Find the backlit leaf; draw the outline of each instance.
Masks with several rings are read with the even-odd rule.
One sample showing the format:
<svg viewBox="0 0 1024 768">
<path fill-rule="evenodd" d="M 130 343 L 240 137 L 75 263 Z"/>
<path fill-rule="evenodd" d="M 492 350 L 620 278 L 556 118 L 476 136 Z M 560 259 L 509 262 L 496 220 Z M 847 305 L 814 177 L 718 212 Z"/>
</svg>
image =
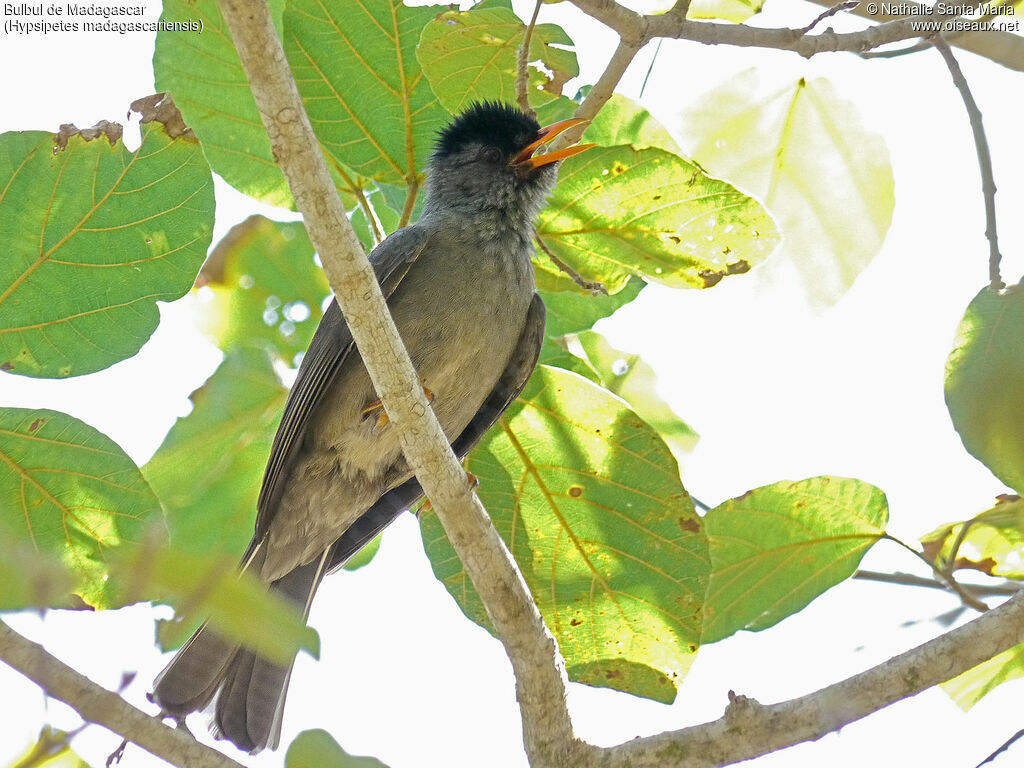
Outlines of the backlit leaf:
<svg viewBox="0 0 1024 768">
<path fill-rule="evenodd" d="M 350 755 L 341 748 L 330 734 L 321 729 L 303 731 L 298 735 L 288 748 L 285 760 L 285 768 L 388 768 L 384 764 L 372 757 L 359 757 Z"/>
<path fill-rule="evenodd" d="M 74 576 L 73 591 L 94 608 L 109 608 L 119 606 L 119 580 L 107 561 L 114 552 L 140 539 L 151 523 L 162 523 L 159 504 L 137 467 L 118 445 L 97 430 L 62 412 L 2 407 L 0 411 L 0 539 L 31 548 L 44 558 L 61 562 Z"/>
<path fill-rule="evenodd" d="M 680 120 L 679 129 L 694 148 L 692 155 L 712 173 L 719 174 L 761 199 L 786 237 L 781 251 L 761 273 L 768 280 L 795 273 L 812 305 L 827 306 L 838 300 L 877 253 L 888 231 L 894 204 L 894 182 L 887 148 L 882 137 L 863 128 L 855 106 L 839 97 L 826 79 L 801 80 L 768 93 L 752 70 L 709 92 Z"/>
<path fill-rule="evenodd" d="M 468 11 L 449 11 L 425 25 L 417 52 L 423 71 L 442 104 L 453 114 L 459 113 L 475 101 L 494 100 L 516 103 L 517 54 L 526 26 L 510 8 L 475 9 Z M 561 96 L 561 84 L 580 73 L 575 53 L 568 49 L 574 44 L 561 28 L 553 24 L 537 24 L 530 42 L 530 61 L 541 60 L 552 74 L 551 80 L 532 66 L 529 91 L 530 104 L 538 111 L 538 117 L 543 123 L 570 116 L 576 104 Z M 553 101 L 561 101 L 559 110 Z"/>
<path fill-rule="evenodd" d="M 942 570 L 974 569 L 987 574 L 1014 579 L 1024 579 L 1024 500 L 1017 496 L 1008 496 L 999 500 L 995 506 L 967 521 L 942 526 L 921 539 L 925 555 Z"/>
<path fill-rule="evenodd" d="M 423 76 L 415 52 L 423 26 L 447 7 L 435 6 L 408 7 L 397 0 L 295 0 L 286 7 L 284 42 L 286 53 L 315 132 L 329 158 L 367 178 L 394 184 L 404 184 L 424 168 L 439 130 L 449 118 Z"/>
<path fill-rule="evenodd" d="M 852 575 L 866 551 L 883 535 L 888 513 L 885 495 L 880 489 L 859 480 L 822 476 L 796 482 L 783 481 L 756 489 L 709 510 L 704 520 L 710 543 L 712 569 L 706 601 L 703 643 L 715 642 L 743 629 L 755 631 L 769 627 L 801 609 L 826 590 Z"/>
<path fill-rule="evenodd" d="M 653 117 L 648 111 L 631 100 L 619 94 L 613 94 L 586 128 L 581 141 L 592 142 L 605 146 L 630 145 L 635 149 L 658 148 L 676 154 L 681 154 L 679 147 L 666 128 Z"/>
<path fill-rule="evenodd" d="M 617 398 L 583 378 L 556 368 L 540 367 L 500 423 L 469 456 L 468 468 L 480 478 L 479 496 L 519 564 L 546 622 L 556 636 L 571 679 L 593 685 L 606 686 L 665 702 L 672 701 L 699 642 L 708 566 L 703 525 L 681 483 L 675 459 L 659 436 Z M 470 618 L 487 627 L 486 614 L 432 511 L 420 514 L 424 543 L 435 573 Z"/>
<path fill-rule="evenodd" d="M 253 532 L 257 497 L 275 431 L 287 394 L 274 372 L 265 350 L 238 347 L 231 349 L 210 379 L 191 395 L 193 411 L 176 422 L 151 460 L 143 468 L 143 472 L 164 506 L 172 540 L 179 549 L 200 553 L 223 553 L 239 559 Z"/>
<path fill-rule="evenodd" d="M 674 154 L 655 148 L 636 150 L 628 146 L 597 147 L 561 162 L 558 186 L 537 222 L 542 243 L 585 278 L 602 282 L 611 294 L 619 291 L 632 274 L 674 287 L 710 287 L 728 275 L 744 273 L 767 257 L 779 240 L 773 223 L 760 205 L 728 184 L 705 175 L 699 168 Z"/>
<path fill-rule="evenodd" d="M 963 710 L 969 710 L 981 699 L 999 685 L 1024 676 L 1024 643 L 1007 650 L 941 685 L 946 694 Z"/>
<path fill-rule="evenodd" d="M 968 451 L 983 463 L 1005 484 L 1020 493 L 1024 493 L 1024 288 L 1017 286 L 998 293 L 985 287 L 971 302 L 962 319 L 946 366 L 945 399 L 954 425 Z"/>
<path fill-rule="evenodd" d="M 204 269 L 205 282 L 215 293 L 215 300 L 204 307 L 208 320 L 221 348 L 225 350 L 240 344 L 265 344 L 289 365 L 294 365 L 295 356 L 307 348 L 322 314 L 321 306 L 330 289 L 322 270 L 314 261 L 314 252 L 303 225 L 298 222 L 275 222 L 260 216 L 253 216 L 232 229 L 214 250 Z"/>
<path fill-rule="evenodd" d="M 79 134 L 63 136 L 66 146 L 55 151 L 54 134 L 42 132 L 8 133 L 0 136 L 0 338 L 0 370 L 41 377 L 64 377 L 97 371 L 135 354 L 156 328 L 160 316 L 155 302 L 177 299 L 190 289 L 210 243 L 214 208 L 212 176 L 196 140 L 185 137 L 171 138 L 160 122 L 142 124 L 142 144 L 134 154 L 118 139 L 112 143 L 104 133 L 88 141 Z"/>
</svg>

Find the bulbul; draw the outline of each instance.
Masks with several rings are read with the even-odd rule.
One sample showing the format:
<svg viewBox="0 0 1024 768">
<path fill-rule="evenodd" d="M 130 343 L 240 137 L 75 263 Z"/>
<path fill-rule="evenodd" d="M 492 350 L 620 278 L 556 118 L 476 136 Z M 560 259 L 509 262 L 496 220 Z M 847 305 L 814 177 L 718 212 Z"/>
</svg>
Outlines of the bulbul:
<svg viewBox="0 0 1024 768">
<path fill-rule="evenodd" d="M 566 120 L 544 128 L 526 113 L 502 103 L 476 103 L 441 131 L 427 169 L 426 197 L 420 221 L 387 237 L 369 257 L 397 327 L 446 436 L 458 457 L 464 457 L 521 391 L 536 364 L 543 336 L 545 309 L 535 290 L 531 259 L 533 222 L 557 178 L 556 163 L 591 146 L 582 144 L 537 155 L 539 149 L 581 120 Z M 423 494 L 390 427 L 339 308 L 332 299 L 302 361 L 271 450 L 258 501 L 255 533 L 241 563 L 305 614 L 324 575 L 343 564 Z M 292 665 L 278 666 L 202 627 L 156 679 L 153 698 L 165 714 L 180 718 L 215 701 L 213 731 L 250 754 L 278 744 L 285 696 Z"/>
</svg>

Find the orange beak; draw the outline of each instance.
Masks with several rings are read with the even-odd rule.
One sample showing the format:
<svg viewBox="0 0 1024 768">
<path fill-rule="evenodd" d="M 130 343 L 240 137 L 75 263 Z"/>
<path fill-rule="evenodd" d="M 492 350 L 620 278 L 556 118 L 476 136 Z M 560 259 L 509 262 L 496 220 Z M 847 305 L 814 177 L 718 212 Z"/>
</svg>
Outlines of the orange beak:
<svg viewBox="0 0 1024 768">
<path fill-rule="evenodd" d="M 564 159 L 588 150 L 596 145 L 591 143 L 566 147 L 539 155 L 534 156 L 535 151 L 554 140 L 558 135 L 575 126 L 588 121 L 578 118 L 571 118 L 547 126 L 540 129 L 537 139 L 528 145 L 512 159 L 511 164 L 535 169 Z"/>
</svg>

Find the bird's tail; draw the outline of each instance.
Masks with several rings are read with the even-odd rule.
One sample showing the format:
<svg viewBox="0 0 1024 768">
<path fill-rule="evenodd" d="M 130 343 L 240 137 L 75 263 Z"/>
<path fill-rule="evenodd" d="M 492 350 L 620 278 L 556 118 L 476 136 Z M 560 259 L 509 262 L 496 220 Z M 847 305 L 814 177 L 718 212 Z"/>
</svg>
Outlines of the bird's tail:
<svg viewBox="0 0 1024 768">
<path fill-rule="evenodd" d="M 285 698 L 294 660 L 285 666 L 275 664 L 219 635 L 205 624 L 187 642 L 155 680 L 153 698 L 166 714 L 183 717 L 189 713 L 207 707 L 216 695 L 213 731 L 220 738 L 226 738 L 244 751 L 255 753 L 267 747 L 274 748 L 278 745 Z M 306 616 L 316 590 L 324 575 L 327 556 L 295 569 L 270 585 L 271 590 L 297 607 Z M 255 559 L 246 558 L 248 565 L 257 565 L 258 553 Z"/>
</svg>

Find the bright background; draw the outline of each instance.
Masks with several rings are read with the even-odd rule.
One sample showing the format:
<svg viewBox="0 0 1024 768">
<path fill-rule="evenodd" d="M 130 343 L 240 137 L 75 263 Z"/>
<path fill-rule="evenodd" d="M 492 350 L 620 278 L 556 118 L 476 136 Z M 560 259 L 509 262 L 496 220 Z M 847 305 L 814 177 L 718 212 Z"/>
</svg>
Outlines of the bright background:
<svg viewBox="0 0 1024 768">
<path fill-rule="evenodd" d="M 642 102 L 685 141 L 680 115 L 705 92 L 754 65 L 770 91 L 801 77 L 830 77 L 840 95 L 858 104 L 864 124 L 887 139 L 896 181 L 896 210 L 884 248 L 841 303 L 820 314 L 808 308 L 791 282 L 764 283 L 756 274 L 733 278 L 706 292 L 646 288 L 638 300 L 598 327 L 615 347 L 639 353 L 659 372 L 662 396 L 703 436 L 682 474 L 688 491 L 711 505 L 762 484 L 823 474 L 857 477 L 880 486 L 890 498 L 892 533 L 909 541 L 941 524 L 984 510 L 1004 487 L 962 448 L 942 401 L 943 366 L 961 313 L 986 280 L 987 247 L 978 172 L 966 114 L 937 52 L 928 51 L 894 60 L 862 61 L 850 54 L 825 54 L 806 62 L 794 54 L 666 42 L 661 48 Z M 292 682 L 282 744 L 307 728 L 326 727 L 351 754 L 374 754 L 390 766 L 526 766 L 510 666 L 498 642 L 466 619 L 429 570 L 413 517 L 406 515 L 387 532 L 379 555 L 365 569 L 332 577 L 322 586 L 310 619 L 321 635 L 322 661 L 300 658 Z M 943 631 L 932 618 L 957 606 L 953 597 L 932 591 L 847 581 L 774 629 L 742 633 L 702 650 L 672 707 L 609 691 L 571 684 L 568 702 L 580 737 L 603 745 L 718 718 L 730 689 L 768 703 L 807 693 L 878 663 Z M 186 397 L 214 371 L 221 353 L 192 326 L 192 296 L 162 307 L 162 324 L 139 355 L 100 373 L 65 381 L 0 377 L 0 405 L 55 408 L 82 419 L 117 441 L 141 466 L 153 453 L 176 418 L 191 408 Z M 0 72 L 4 72 L 0 130 L 54 129 L 68 121 L 84 128 L 102 119 L 123 121 L 129 102 L 153 91 L 151 34 L 10 37 L 0 34 Z M 939 689 L 926 692 L 818 741 L 762 758 L 757 766 L 975 765 L 1018 729 L 1020 683 L 1002 686 L 965 715 Z M 139 672 L 126 697 L 151 712 L 143 696 L 164 662 L 152 645 L 153 609 L 145 605 L 99 615 L 64 612 L 6 617 L 10 624 L 101 684 L 114 689 L 126 669 Z M 984 115 L 996 168 L 1005 280 L 1015 283 L 1024 271 L 1024 169 L 1019 140 L 1021 76 L 963 52 L 958 54 Z M 24 752 L 44 720 L 70 730 L 79 720 L 65 705 L 46 701 L 36 686 L 0 664 L 0 766 Z M 615 44 L 614 35 L 566 4 L 544 7 L 540 20 L 562 23 L 578 45 L 583 83 L 596 80 Z M 216 240 L 254 210 L 281 220 L 288 213 L 259 206 L 218 182 Z M 822 11 L 817 5 L 775 2 L 754 24 L 803 26 Z M 883 541 L 866 558 L 864 567 L 925 573 L 910 555 Z M 120 738 L 93 726 L 74 745 L 93 766 L 101 766 Z M 642 51 L 617 90 L 636 99 L 655 47 Z M 123 763 L 133 767 L 163 764 L 132 746 Z M 281 766 L 284 751 L 251 759 L 230 753 L 253 766 Z M 993 765 L 1019 765 L 1024 746 L 1016 746 Z M 866 25 L 838 17 L 827 22 L 841 31 Z M 155 20 L 158 2 L 138 0 Z"/>
</svg>

